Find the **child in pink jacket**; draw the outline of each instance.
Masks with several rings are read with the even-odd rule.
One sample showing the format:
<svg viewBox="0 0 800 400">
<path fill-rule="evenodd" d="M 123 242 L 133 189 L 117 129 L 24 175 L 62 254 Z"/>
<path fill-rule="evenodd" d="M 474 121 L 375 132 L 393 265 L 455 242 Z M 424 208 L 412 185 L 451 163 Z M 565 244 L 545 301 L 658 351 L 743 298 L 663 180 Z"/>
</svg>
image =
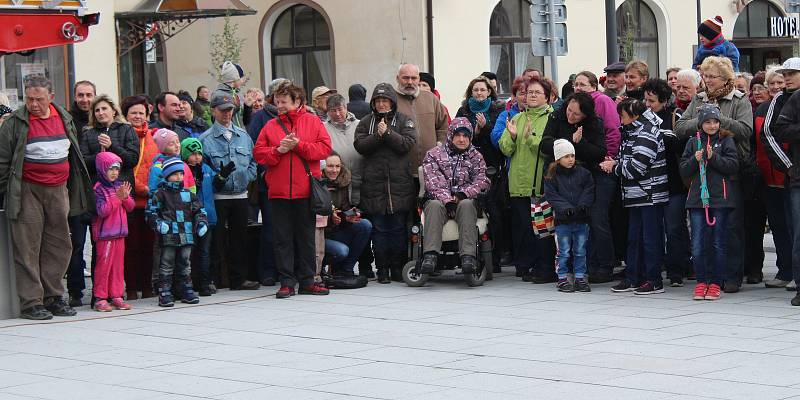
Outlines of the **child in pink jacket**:
<svg viewBox="0 0 800 400">
<path fill-rule="evenodd" d="M 98 154 L 95 160 L 98 180 L 94 187 L 97 214 L 92 221 L 92 233 L 96 246 L 97 260 L 94 275 L 93 295 L 95 300 L 94 310 L 101 312 L 108 312 L 115 308 L 121 310 L 128 310 L 132 307 L 124 301 L 122 297 L 125 289 L 124 274 L 124 257 L 125 239 L 128 234 L 127 213 L 132 211 L 134 207 L 134 200 L 130 195 L 132 189 L 130 183 L 118 180 L 121 164 L 121 158 L 113 153 L 105 151 Z M 110 304 L 107 299 L 112 299 Z"/>
</svg>

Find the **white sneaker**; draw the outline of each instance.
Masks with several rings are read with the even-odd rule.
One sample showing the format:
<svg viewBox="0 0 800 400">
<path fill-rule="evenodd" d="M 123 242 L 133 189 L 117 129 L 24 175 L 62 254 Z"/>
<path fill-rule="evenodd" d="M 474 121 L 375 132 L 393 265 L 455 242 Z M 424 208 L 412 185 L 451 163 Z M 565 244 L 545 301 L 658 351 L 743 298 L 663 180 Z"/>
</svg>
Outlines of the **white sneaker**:
<svg viewBox="0 0 800 400">
<path fill-rule="evenodd" d="M 794 280 L 793 280 L 789 282 L 785 287 L 787 291 L 795 291 L 798 289 Z"/>
<path fill-rule="evenodd" d="M 787 286 L 791 281 L 787 281 L 778 279 L 773 279 L 764 282 L 766 288 L 783 288 Z"/>
</svg>

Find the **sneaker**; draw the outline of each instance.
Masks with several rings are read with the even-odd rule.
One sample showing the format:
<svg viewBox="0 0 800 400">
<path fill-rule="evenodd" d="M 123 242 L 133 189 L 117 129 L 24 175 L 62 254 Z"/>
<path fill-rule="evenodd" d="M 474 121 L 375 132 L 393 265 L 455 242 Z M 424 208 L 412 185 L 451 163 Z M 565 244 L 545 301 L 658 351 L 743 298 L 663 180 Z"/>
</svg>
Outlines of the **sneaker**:
<svg viewBox="0 0 800 400">
<path fill-rule="evenodd" d="M 293 287 L 287 286 L 281 286 L 281 287 L 276 293 L 276 298 L 281 299 L 289 298 L 290 297 L 295 295 L 295 290 Z"/>
<path fill-rule="evenodd" d="M 693 300 L 704 300 L 708 289 L 708 287 L 706 283 L 697 283 L 694 289 L 693 294 Z"/>
<path fill-rule="evenodd" d="M 643 284 L 635 289 L 634 290 L 634 295 L 648 295 L 661 293 L 665 292 L 663 285 L 656 286 L 651 282 L 648 281 Z"/>
<path fill-rule="evenodd" d="M 563 279 L 559 279 L 556 285 L 558 291 L 561 292 L 573 292 L 575 291 L 573 285 L 565 278 Z"/>
<path fill-rule="evenodd" d="M 174 298 L 172 294 L 170 286 L 159 287 L 158 300 L 158 305 L 161 307 L 174 307 Z"/>
<path fill-rule="evenodd" d="M 54 316 L 64 317 L 67 316 L 74 316 L 78 313 L 65 302 L 63 298 L 59 296 L 51 298 L 49 302 L 45 299 L 45 308 Z"/>
<path fill-rule="evenodd" d="M 706 299 L 704 300 L 716 300 L 720 298 L 721 294 L 721 289 L 719 285 L 715 284 L 710 284 L 704 298 Z"/>
<path fill-rule="evenodd" d="M 212 283 L 208 285 L 208 288 L 211 294 L 216 294 L 217 292 L 217 288 L 215 284 L 213 283 Z"/>
<path fill-rule="evenodd" d="M 800 306 L 800 293 L 798 293 L 790 302 L 792 306 Z"/>
<path fill-rule="evenodd" d="M 110 312 L 112 311 L 112 307 L 108 302 L 107 300 L 103 299 L 95 301 L 94 310 L 100 312 Z"/>
<path fill-rule="evenodd" d="M 723 291 L 726 293 L 735 293 L 739 292 L 740 288 L 739 284 L 736 283 L 732 281 L 726 281 L 724 284 Z"/>
<path fill-rule="evenodd" d="M 435 271 L 437 265 L 438 259 L 437 254 L 433 253 L 427 253 L 423 255 L 423 259 L 420 265 L 420 274 L 429 274 Z"/>
<path fill-rule="evenodd" d="M 198 291 L 198 295 L 202 297 L 207 297 L 212 295 L 213 294 L 211 291 L 210 287 L 207 285 L 205 286 L 201 286 Z"/>
<path fill-rule="evenodd" d="M 591 292 L 591 288 L 590 288 L 588 280 L 584 278 L 576 278 L 575 280 L 574 287 L 575 291 L 580 292 Z"/>
<path fill-rule="evenodd" d="M 69 296 L 69 300 L 68 305 L 71 307 L 79 307 L 83 306 L 82 299 L 82 295 L 76 294 L 70 294 Z"/>
<path fill-rule="evenodd" d="M 788 291 L 795 291 L 798 289 L 794 280 L 791 280 L 785 287 L 785 289 Z"/>
<path fill-rule="evenodd" d="M 305 287 L 301 287 L 298 292 L 298 294 L 303 295 L 327 295 L 331 292 L 326 287 L 319 285 L 313 285 Z"/>
<path fill-rule="evenodd" d="M 132 308 L 130 304 L 126 303 L 122 298 L 116 297 L 118 298 L 112 298 L 111 304 L 115 309 L 120 310 L 129 310 Z"/>
<path fill-rule="evenodd" d="M 766 288 L 785 288 L 792 281 L 784 280 L 783 280 L 775 278 L 775 279 L 765 281 L 764 284 Z"/>
<path fill-rule="evenodd" d="M 633 291 L 634 289 L 630 283 L 627 280 L 623 279 L 616 285 L 612 287 L 611 286 L 611 291 L 616 293 L 629 292 Z"/>
<path fill-rule="evenodd" d="M 269 278 L 265 278 L 261 281 L 261 285 L 264 286 L 275 286 L 276 284 L 276 282 L 274 278 L 268 277 Z"/>
<path fill-rule="evenodd" d="M 678 278 L 674 279 L 671 279 L 670 282 L 670 286 L 673 287 L 683 287 L 684 285 L 682 278 Z"/>
<path fill-rule="evenodd" d="M 31 320 L 49 320 L 53 318 L 53 314 L 47 310 L 44 306 L 40 305 L 36 305 L 21 311 L 19 318 Z"/>
</svg>

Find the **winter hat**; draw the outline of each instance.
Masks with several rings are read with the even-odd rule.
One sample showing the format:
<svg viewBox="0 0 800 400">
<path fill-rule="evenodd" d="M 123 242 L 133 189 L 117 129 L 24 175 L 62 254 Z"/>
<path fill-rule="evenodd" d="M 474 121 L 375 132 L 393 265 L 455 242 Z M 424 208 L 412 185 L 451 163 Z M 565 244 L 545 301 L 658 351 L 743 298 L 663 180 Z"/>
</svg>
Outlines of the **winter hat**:
<svg viewBox="0 0 800 400">
<path fill-rule="evenodd" d="M 554 156 L 555 160 L 558 160 L 565 156 L 570 154 L 575 155 L 575 149 L 572 143 L 567 140 L 563 139 L 558 139 L 553 142 Z"/>
<path fill-rule="evenodd" d="M 202 144 L 198 139 L 194 138 L 185 138 L 181 143 L 181 150 L 180 154 L 182 160 L 187 160 L 189 156 L 195 153 L 203 153 L 203 148 Z"/>
<path fill-rule="evenodd" d="M 180 91 L 177 96 L 178 97 L 180 101 L 185 101 L 189 103 L 190 105 L 194 103 L 194 100 L 188 92 L 184 91 Z"/>
<path fill-rule="evenodd" d="M 222 82 L 226 83 L 235 81 L 239 79 L 243 78 L 244 74 L 243 70 L 240 66 L 229 61 L 225 61 L 221 67 L 221 71 L 220 78 Z"/>
<path fill-rule="evenodd" d="M 104 151 L 97 154 L 95 160 L 96 171 L 98 172 L 98 177 L 104 181 L 107 181 L 105 176 L 107 172 L 111 167 L 115 166 L 120 169 L 122 161 L 120 157 L 114 153 L 108 151 Z"/>
<path fill-rule="evenodd" d="M 468 119 L 464 117 L 458 117 L 453 119 L 449 125 L 448 130 L 448 141 L 452 141 L 452 139 L 456 132 L 461 132 L 465 134 L 472 141 L 474 131 L 472 125 Z"/>
<path fill-rule="evenodd" d="M 427 83 L 430 87 L 431 91 L 435 90 L 435 80 L 434 76 L 429 73 L 425 72 L 421 72 L 419 73 L 420 81 Z"/>
<path fill-rule="evenodd" d="M 13 111 L 12 109 L 5 105 L 0 105 L 0 118 L 4 116 L 5 114 L 12 113 Z"/>
<path fill-rule="evenodd" d="M 153 136 L 155 142 L 158 149 L 160 153 L 163 153 L 166 146 L 171 141 L 173 137 L 177 139 L 179 138 L 177 133 L 165 128 L 161 128 L 156 131 Z"/>
<path fill-rule="evenodd" d="M 716 16 L 712 19 L 708 19 L 702 22 L 698 27 L 697 33 L 710 41 L 714 41 L 722 32 L 723 19 L 719 16 Z"/>
<path fill-rule="evenodd" d="M 715 105 L 710 104 L 701 107 L 698 111 L 697 117 L 698 121 L 698 129 L 700 129 L 703 123 L 708 120 L 713 119 L 720 121 L 720 109 Z"/>
<path fill-rule="evenodd" d="M 162 169 L 161 176 L 165 180 L 171 175 L 177 172 L 184 172 L 184 163 L 177 157 L 170 157 L 163 161 L 162 165 Z"/>
</svg>

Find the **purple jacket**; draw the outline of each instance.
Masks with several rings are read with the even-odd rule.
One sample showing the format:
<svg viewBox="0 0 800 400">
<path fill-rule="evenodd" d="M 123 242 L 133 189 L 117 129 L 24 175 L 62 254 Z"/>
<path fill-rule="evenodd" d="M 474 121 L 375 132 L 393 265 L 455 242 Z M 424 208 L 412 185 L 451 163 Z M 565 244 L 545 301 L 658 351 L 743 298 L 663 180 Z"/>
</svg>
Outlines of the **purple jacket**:
<svg viewBox="0 0 800 400">
<path fill-rule="evenodd" d="M 614 158 L 617 156 L 621 142 L 620 124 L 621 124 L 619 115 L 617 112 L 615 103 L 611 98 L 599 91 L 589 93 L 594 100 L 596 113 L 602 120 L 605 133 L 605 137 L 607 156 Z"/>
<path fill-rule="evenodd" d="M 470 199 L 476 198 L 478 194 L 489 188 L 490 182 L 486 175 L 486 164 L 481 154 L 472 144 L 464 151 L 459 152 L 452 143 L 454 132 L 461 129 L 468 130 L 471 137 L 473 129 L 469 121 L 463 117 L 459 117 L 452 120 L 448 130 L 447 143 L 434 147 L 427 152 L 423 163 L 423 172 L 427 197 L 438 200 L 444 204 L 451 202 L 455 194 L 460 192 Z"/>
<path fill-rule="evenodd" d="M 116 154 L 106 151 L 97 154 L 95 161 L 98 176 L 98 180 L 94 187 L 97 214 L 92 220 L 92 236 L 95 241 L 102 240 L 108 240 L 127 237 L 128 233 L 127 213 L 133 210 L 135 204 L 133 199 L 130 195 L 124 200 L 120 200 L 115 193 L 124 183 L 118 179 L 113 182 L 109 182 L 106 177 L 106 173 L 112 165 L 121 166 L 121 159 Z"/>
</svg>

